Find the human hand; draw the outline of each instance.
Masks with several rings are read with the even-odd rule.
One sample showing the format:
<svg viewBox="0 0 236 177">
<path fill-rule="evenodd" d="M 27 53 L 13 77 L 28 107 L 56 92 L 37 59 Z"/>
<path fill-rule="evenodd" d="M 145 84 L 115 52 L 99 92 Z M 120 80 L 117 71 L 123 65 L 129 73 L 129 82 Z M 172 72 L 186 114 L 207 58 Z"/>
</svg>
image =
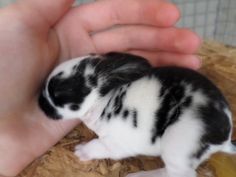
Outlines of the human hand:
<svg viewBox="0 0 236 177">
<path fill-rule="evenodd" d="M 102 53 L 110 51 L 124 51 L 141 55 L 150 59 L 153 64 L 159 65 L 174 64 L 196 68 L 200 65 L 193 54 L 199 46 L 199 38 L 190 31 L 178 29 L 172 27 L 179 17 L 178 11 L 173 5 L 161 0 L 129 0 L 124 2 L 123 0 L 106 0 L 100 1 L 74 8 L 70 8 L 74 0 L 52 0 L 48 1 L 34 0 L 19 0 L 18 2 L 0 10 L 0 51 L 1 55 L 0 66 L 0 86 L 1 90 L 0 103 L 0 174 L 7 176 L 15 176 L 28 164 L 34 159 L 42 154 L 73 128 L 79 121 L 61 121 L 57 122 L 47 119 L 38 107 L 37 102 L 38 92 L 43 81 L 56 63 L 60 60 L 61 61 L 93 52 Z"/>
</svg>

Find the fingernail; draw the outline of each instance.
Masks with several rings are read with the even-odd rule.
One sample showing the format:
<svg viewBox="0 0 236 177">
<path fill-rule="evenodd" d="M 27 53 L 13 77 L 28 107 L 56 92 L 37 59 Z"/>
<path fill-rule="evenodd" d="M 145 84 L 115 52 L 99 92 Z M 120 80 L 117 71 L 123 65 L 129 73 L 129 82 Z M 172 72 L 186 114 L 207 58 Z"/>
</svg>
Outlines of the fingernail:
<svg viewBox="0 0 236 177">
<path fill-rule="evenodd" d="M 178 20 L 180 16 L 180 14 L 179 9 L 176 7 L 177 6 L 171 3 L 167 3 L 165 2 L 160 8 L 157 14 L 157 19 L 160 24 L 157 24 L 161 26 L 168 27 L 174 25 Z M 163 14 L 165 14 L 164 16 L 163 18 Z"/>
</svg>

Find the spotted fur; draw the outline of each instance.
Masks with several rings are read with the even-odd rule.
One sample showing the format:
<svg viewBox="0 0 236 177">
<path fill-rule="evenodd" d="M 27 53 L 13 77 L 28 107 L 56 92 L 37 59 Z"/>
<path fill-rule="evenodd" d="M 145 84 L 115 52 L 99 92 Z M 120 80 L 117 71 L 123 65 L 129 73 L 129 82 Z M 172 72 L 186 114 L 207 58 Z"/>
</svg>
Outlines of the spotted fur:
<svg viewBox="0 0 236 177">
<path fill-rule="evenodd" d="M 132 156 L 141 155 L 161 156 L 166 165 L 165 169 L 150 172 L 127 175 L 130 177 L 148 176 L 177 177 L 196 177 L 195 170 L 200 163 L 206 159 L 212 154 L 218 151 L 222 151 L 230 153 L 235 153 L 235 147 L 231 142 L 230 138 L 232 133 L 232 118 L 227 101 L 216 86 L 206 78 L 197 72 L 189 69 L 176 67 L 166 67 L 154 68 L 144 59 L 140 57 L 128 54 L 114 52 L 102 55 L 90 55 L 71 60 L 61 64 L 51 73 L 46 82 L 39 99 L 39 104 L 42 109 L 50 118 L 57 119 L 70 119 L 79 118 L 91 129 L 98 135 L 98 138 L 91 141 L 86 144 L 77 146 L 75 153 L 82 160 L 100 159 L 105 158 L 120 159 Z"/>
</svg>

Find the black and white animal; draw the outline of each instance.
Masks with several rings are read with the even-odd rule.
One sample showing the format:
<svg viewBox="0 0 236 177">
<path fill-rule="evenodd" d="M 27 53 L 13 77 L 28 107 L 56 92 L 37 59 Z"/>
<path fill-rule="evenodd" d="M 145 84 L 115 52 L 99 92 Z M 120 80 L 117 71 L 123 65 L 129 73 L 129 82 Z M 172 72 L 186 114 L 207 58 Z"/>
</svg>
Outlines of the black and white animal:
<svg viewBox="0 0 236 177">
<path fill-rule="evenodd" d="M 111 52 L 103 55 L 90 55 L 70 60 L 60 65 L 51 73 L 46 82 L 39 98 L 39 104 L 43 111 L 52 119 L 74 119 L 78 118 L 97 134 L 98 138 L 91 141 L 85 144 L 79 145 L 75 148 L 75 154 L 82 160 L 102 159 L 106 158 L 119 159 L 138 155 L 161 156 L 165 164 L 165 168 L 147 172 L 141 172 L 127 175 L 130 177 L 196 177 L 195 170 L 201 162 L 217 151 L 221 151 L 229 153 L 236 153 L 236 147 L 231 143 L 232 125 L 232 116 L 227 103 L 224 97 L 216 86 L 206 78 L 197 72 L 189 69 L 176 67 L 166 67 L 154 68 L 144 59 L 140 57 L 128 54 Z"/>
</svg>

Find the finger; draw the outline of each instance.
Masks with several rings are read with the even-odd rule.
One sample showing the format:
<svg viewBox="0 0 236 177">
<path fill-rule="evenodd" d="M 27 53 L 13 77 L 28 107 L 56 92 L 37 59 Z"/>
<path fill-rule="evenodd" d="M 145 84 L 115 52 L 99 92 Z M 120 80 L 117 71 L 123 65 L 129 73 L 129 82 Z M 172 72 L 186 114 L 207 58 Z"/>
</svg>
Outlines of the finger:
<svg viewBox="0 0 236 177">
<path fill-rule="evenodd" d="M 201 61 L 199 57 L 195 55 L 188 55 L 175 53 L 157 52 L 143 51 L 137 50 L 133 50 L 128 52 L 130 53 L 141 56 L 148 59 L 153 66 L 178 66 L 185 67 L 193 69 L 199 69 L 201 66 Z"/>
<path fill-rule="evenodd" d="M 199 47 L 201 42 L 198 36 L 194 33 L 190 31 L 185 29 L 169 28 L 158 28 L 147 26 L 125 26 L 127 27 L 122 27 L 109 30 L 94 34 L 92 38 L 98 52 L 104 53 L 108 51 L 121 51 L 135 49 L 147 50 L 154 51 L 158 50 L 171 52 L 175 52 L 187 54 L 191 54 L 197 51 Z"/>
<path fill-rule="evenodd" d="M 42 21 L 43 23 L 47 23 L 47 24 L 49 27 L 55 24 L 68 10 L 72 5 L 74 1 L 75 0 L 50 0 L 46 1 L 38 0 L 21 0 L 16 4 L 28 17 L 29 21 L 37 21 L 35 22 Z"/>
<path fill-rule="evenodd" d="M 170 3 L 160 0 L 130 0 L 126 1 L 122 0 L 102 0 L 104 1 L 99 1 L 92 3 L 83 5 L 76 8 L 73 11 L 70 15 L 72 15 L 74 19 L 81 22 L 82 25 L 90 32 L 98 31 L 118 24 L 145 24 L 163 27 L 171 26 L 176 23 L 179 17 L 179 12 L 176 6 Z"/>
</svg>

